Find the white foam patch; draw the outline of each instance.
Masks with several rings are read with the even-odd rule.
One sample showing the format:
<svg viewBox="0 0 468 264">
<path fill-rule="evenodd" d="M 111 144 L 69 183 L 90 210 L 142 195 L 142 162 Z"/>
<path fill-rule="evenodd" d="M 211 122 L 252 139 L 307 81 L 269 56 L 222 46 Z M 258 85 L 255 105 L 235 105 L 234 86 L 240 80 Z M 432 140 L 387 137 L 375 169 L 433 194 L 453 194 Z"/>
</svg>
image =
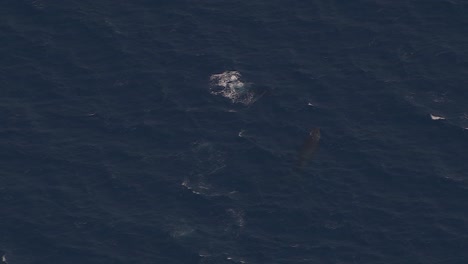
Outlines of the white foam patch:
<svg viewBox="0 0 468 264">
<path fill-rule="evenodd" d="M 216 193 L 212 193 L 211 189 L 211 186 L 208 185 L 202 181 L 201 180 L 195 183 L 191 183 L 189 179 L 185 179 L 181 184 L 182 186 L 191 191 L 192 191 L 192 193 L 199 195 L 208 195 L 211 193 L 213 194 L 210 194 L 214 196 L 218 195 Z"/>
<path fill-rule="evenodd" d="M 240 263 L 242 264 L 247 263 L 245 260 L 235 257 L 230 256 L 226 256 L 226 259 L 230 261 Z"/>
<path fill-rule="evenodd" d="M 185 179 L 182 183 L 181 185 L 185 187 L 187 189 L 191 191 L 195 194 L 199 195 L 202 193 L 195 190 L 194 189 L 190 184 L 189 180 L 187 179 Z"/>
<path fill-rule="evenodd" d="M 210 78 L 210 93 L 214 95 L 220 95 L 231 100 L 232 103 L 241 103 L 247 105 L 249 105 L 256 101 L 256 96 L 254 92 L 249 89 L 250 85 L 245 83 L 242 79 L 241 74 L 237 71 L 226 71 L 219 74 L 213 74 Z"/>
<path fill-rule="evenodd" d="M 433 115 L 434 114 L 430 114 L 431 119 L 434 120 L 444 120 L 445 118 L 445 117 Z"/>
</svg>

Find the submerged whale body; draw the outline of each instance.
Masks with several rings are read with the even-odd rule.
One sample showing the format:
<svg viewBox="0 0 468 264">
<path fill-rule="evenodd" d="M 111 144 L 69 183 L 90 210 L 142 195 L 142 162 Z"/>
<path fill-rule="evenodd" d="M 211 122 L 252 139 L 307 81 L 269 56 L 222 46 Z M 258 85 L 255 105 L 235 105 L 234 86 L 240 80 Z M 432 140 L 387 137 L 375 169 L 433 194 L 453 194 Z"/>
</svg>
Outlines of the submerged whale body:
<svg viewBox="0 0 468 264">
<path fill-rule="evenodd" d="M 298 157 L 298 168 L 302 168 L 306 165 L 308 161 L 312 159 L 318 149 L 320 137 L 320 128 L 313 128 L 310 132 L 308 137 L 303 144 L 299 152 Z"/>
</svg>

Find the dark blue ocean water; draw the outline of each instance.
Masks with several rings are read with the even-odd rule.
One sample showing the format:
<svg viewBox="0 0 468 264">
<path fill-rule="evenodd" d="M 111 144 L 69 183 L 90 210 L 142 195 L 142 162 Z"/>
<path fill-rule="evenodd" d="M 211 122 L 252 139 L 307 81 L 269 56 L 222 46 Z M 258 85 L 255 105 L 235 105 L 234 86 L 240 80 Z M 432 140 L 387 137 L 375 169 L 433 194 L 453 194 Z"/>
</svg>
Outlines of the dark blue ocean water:
<svg viewBox="0 0 468 264">
<path fill-rule="evenodd" d="M 4 0 L 0 8 L 0 254 L 8 264 L 79 263 L 163 263 L 167 264 L 268 263 L 346 263 L 445 264 L 468 263 L 468 1 L 460 0 L 257 1 L 223 0 L 178 1 L 122 0 Z M 213 76 L 228 71 L 239 72 L 244 86 L 236 86 L 234 91 L 253 96 L 250 101 L 236 101 L 233 94 L 213 94 Z M 303 168 L 297 168 L 301 148 L 314 126 L 322 130 L 319 149 Z"/>
</svg>

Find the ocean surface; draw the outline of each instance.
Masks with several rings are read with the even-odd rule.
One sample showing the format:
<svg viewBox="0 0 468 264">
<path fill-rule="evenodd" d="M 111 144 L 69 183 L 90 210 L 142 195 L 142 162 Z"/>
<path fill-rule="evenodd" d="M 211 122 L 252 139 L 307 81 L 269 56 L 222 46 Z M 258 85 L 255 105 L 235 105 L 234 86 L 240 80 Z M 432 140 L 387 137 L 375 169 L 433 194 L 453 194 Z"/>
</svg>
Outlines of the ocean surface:
<svg viewBox="0 0 468 264">
<path fill-rule="evenodd" d="M 94 264 L 244 264 L 348 263 L 353 264 L 468 264 L 468 0 L 359 0 L 355 1 L 203 0 L 152 1 L 148 0 L 4 0 L 0 9 L 0 262 L 11 264 L 79 263 Z M 318 148 L 310 147 L 309 132 L 321 130 Z"/>
</svg>

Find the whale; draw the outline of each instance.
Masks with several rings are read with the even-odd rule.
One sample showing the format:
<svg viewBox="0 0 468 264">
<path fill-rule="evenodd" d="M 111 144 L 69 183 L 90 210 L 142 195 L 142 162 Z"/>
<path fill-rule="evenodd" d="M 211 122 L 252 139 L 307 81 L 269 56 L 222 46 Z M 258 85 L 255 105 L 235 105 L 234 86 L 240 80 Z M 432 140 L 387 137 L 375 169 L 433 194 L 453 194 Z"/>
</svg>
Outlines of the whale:
<svg viewBox="0 0 468 264">
<path fill-rule="evenodd" d="M 299 151 L 298 156 L 298 161 L 297 166 L 300 168 L 304 168 L 307 164 L 314 156 L 318 149 L 320 138 L 321 137 L 320 128 L 312 128 L 308 136 L 302 145 L 302 146 Z"/>
</svg>

